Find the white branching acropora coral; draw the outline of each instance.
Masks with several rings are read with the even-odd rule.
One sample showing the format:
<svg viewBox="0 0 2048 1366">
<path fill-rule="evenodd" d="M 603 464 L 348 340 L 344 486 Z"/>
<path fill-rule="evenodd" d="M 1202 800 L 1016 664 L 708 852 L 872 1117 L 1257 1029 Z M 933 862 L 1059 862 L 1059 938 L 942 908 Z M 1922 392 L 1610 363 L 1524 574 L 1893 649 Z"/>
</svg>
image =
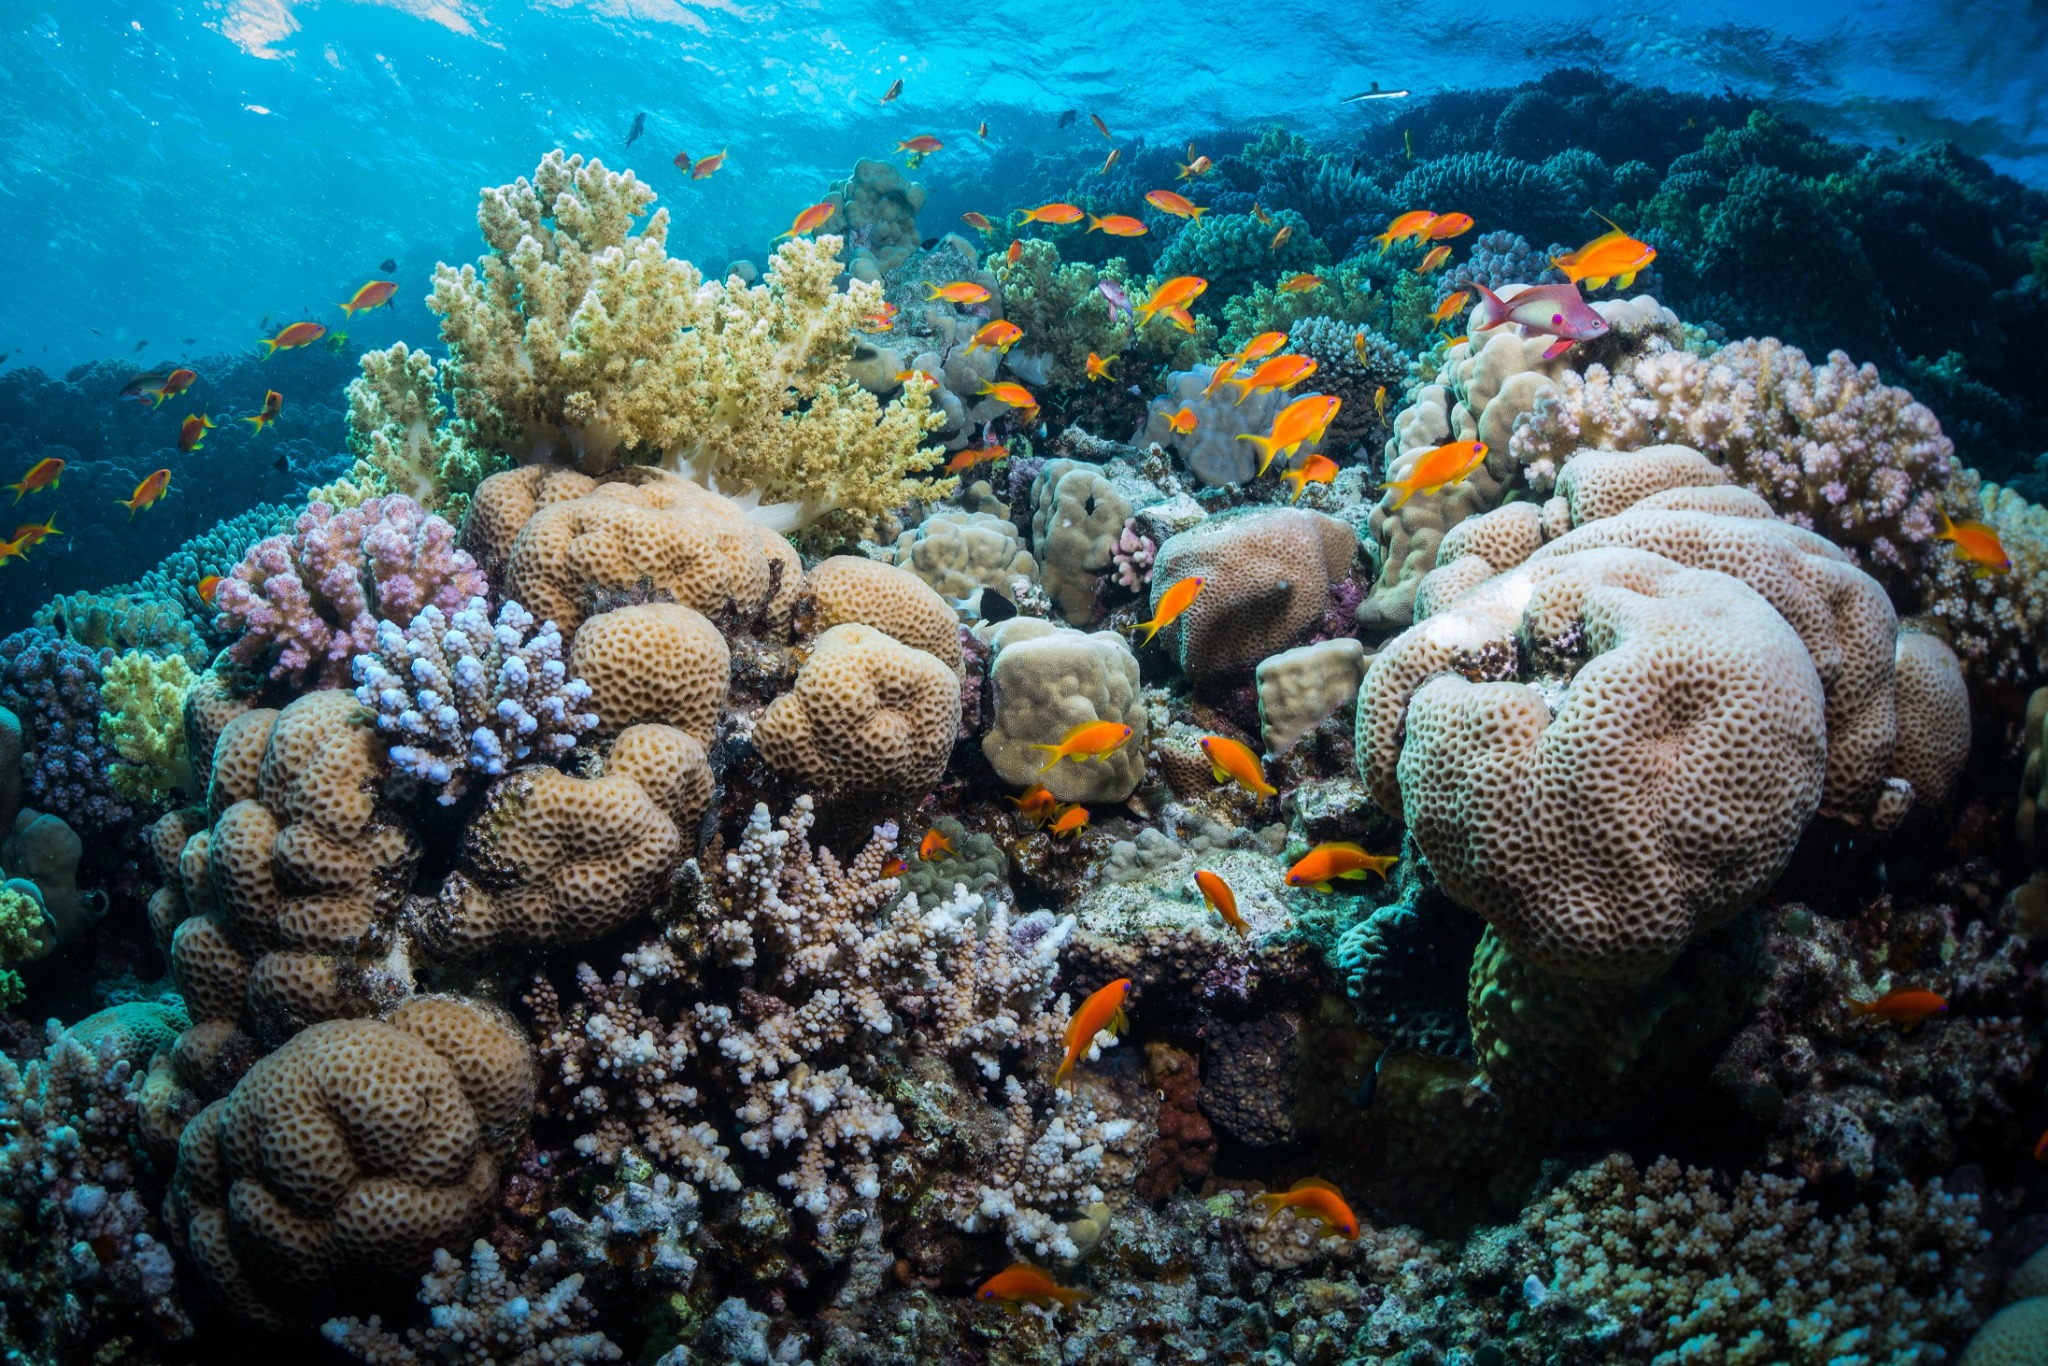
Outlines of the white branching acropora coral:
<svg viewBox="0 0 2048 1366">
<path fill-rule="evenodd" d="M 860 387 L 847 371 L 861 319 L 881 310 L 881 286 L 856 279 L 838 290 L 840 238 L 795 239 L 778 248 L 760 285 L 706 281 L 693 264 L 666 253 L 667 211 L 656 210 L 637 234 L 630 230 L 657 194 L 634 176 L 556 150 L 545 157 L 531 179 L 484 190 L 477 220 L 491 250 L 478 266 L 438 267 L 429 304 L 440 316 L 449 354 L 440 374 L 472 443 L 525 461 L 566 460 L 595 473 L 622 463 L 656 463 L 756 505 L 756 519 L 788 531 L 838 508 L 871 515 L 915 498 L 928 501 L 951 491 L 952 481 L 918 481 L 943 455 L 919 443 L 941 420 L 930 408 L 931 385 L 914 379 L 886 406 Z"/>
</svg>

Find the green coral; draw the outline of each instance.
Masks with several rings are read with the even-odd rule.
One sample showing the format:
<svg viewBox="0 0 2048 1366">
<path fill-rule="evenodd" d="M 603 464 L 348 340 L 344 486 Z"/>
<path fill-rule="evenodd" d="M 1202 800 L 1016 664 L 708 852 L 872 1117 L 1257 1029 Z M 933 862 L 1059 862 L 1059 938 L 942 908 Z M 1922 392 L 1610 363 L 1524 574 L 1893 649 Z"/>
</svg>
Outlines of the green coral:
<svg viewBox="0 0 2048 1366">
<path fill-rule="evenodd" d="M 459 525 L 474 489 L 488 475 L 511 466 L 507 457 L 475 447 L 462 438 L 441 400 L 439 375 L 432 357 L 401 342 L 386 350 L 366 352 L 360 359 L 362 374 L 349 384 L 349 447 L 356 460 L 350 475 L 312 494 L 313 498 L 343 508 L 371 498 L 397 492 Z"/>
<path fill-rule="evenodd" d="M 0 965 L 10 965 L 31 960 L 42 945 L 45 917 L 42 905 L 32 896 L 10 887 L 0 887 Z M 10 1007 L 25 999 L 26 991 L 19 974 L 10 966 L 0 966 L 0 1008 Z"/>
<path fill-rule="evenodd" d="M 101 691 L 103 710 L 99 721 L 101 737 L 121 758 L 110 770 L 115 788 L 130 799 L 145 803 L 166 800 L 176 791 L 195 792 L 196 781 L 188 759 L 184 723 L 185 698 L 199 679 L 181 655 L 160 658 L 141 651 L 131 651 L 116 658 L 105 670 Z"/>
<path fill-rule="evenodd" d="M 1270 222 L 1261 222 L 1255 215 L 1210 213 L 1184 226 L 1160 256 L 1156 268 L 1160 277 L 1196 275 L 1209 281 L 1207 297 L 1196 304 L 1211 303 L 1250 291 L 1257 283 L 1269 281 L 1275 284 L 1297 273 L 1318 271 L 1330 258 L 1326 246 L 1311 234 L 1306 218 L 1291 209 L 1272 214 Z M 1276 248 L 1270 244 L 1283 228 L 1292 228 L 1289 238 Z"/>
<path fill-rule="evenodd" d="M 1365 326 L 1378 331 L 1406 352 L 1424 349 L 1436 328 L 1429 317 L 1436 303 L 1431 285 L 1411 268 L 1421 253 L 1399 247 L 1387 256 L 1363 256 L 1321 272 L 1322 288 L 1285 293 L 1261 283 L 1223 303 L 1222 311 L 1228 326 L 1222 345 L 1231 352 L 1240 349 L 1254 336 L 1269 330 L 1288 331 L 1303 319 L 1321 317 L 1354 327 Z"/>
</svg>

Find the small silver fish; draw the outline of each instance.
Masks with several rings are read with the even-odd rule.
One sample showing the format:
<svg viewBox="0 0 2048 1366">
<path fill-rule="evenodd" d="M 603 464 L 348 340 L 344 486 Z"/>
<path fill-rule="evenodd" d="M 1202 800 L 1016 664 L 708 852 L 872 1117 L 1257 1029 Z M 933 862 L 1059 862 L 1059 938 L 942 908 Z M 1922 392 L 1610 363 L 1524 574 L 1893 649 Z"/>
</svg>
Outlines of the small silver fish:
<svg viewBox="0 0 2048 1366">
<path fill-rule="evenodd" d="M 1103 279 L 1098 282 L 1098 289 L 1112 307 L 1112 322 L 1117 321 L 1120 316 L 1134 312 L 1126 291 L 1113 280 Z"/>
</svg>

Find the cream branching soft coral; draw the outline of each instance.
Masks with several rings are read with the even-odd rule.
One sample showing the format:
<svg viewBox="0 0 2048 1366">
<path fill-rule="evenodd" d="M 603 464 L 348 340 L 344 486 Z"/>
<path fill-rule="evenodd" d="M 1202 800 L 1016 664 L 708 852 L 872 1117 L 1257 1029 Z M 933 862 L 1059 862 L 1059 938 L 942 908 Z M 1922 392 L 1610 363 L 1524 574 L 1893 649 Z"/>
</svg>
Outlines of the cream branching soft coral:
<svg viewBox="0 0 2048 1366">
<path fill-rule="evenodd" d="M 761 284 L 707 282 L 693 265 L 666 253 L 667 210 L 654 211 L 638 234 L 630 230 L 657 195 L 634 177 L 556 150 L 546 155 L 532 179 L 485 190 L 477 219 L 490 250 L 479 266 L 439 267 L 430 299 L 450 350 L 441 378 L 474 442 L 525 461 L 565 460 L 597 473 L 621 463 L 656 463 L 754 503 L 756 518 L 786 531 L 840 508 L 866 514 L 951 492 L 951 483 L 911 479 L 936 464 L 941 452 L 918 444 L 939 420 L 930 408 L 930 384 L 914 380 L 887 406 L 859 387 L 847 371 L 861 319 L 882 307 L 881 286 L 857 279 L 838 289 L 840 238 L 795 239 L 778 249 Z"/>
<path fill-rule="evenodd" d="M 554 1083 L 546 1104 L 596 1122 L 576 1146 L 607 1163 L 634 1148 L 718 1192 L 741 1189 L 745 1170 L 712 1121 L 721 1109 L 732 1119 L 738 1147 L 765 1165 L 793 1204 L 826 1223 L 852 1228 L 868 1222 L 885 1192 L 884 1153 L 907 1133 L 892 1097 L 905 1068 L 953 1067 L 959 1103 L 982 1104 L 968 1073 L 1007 1089 L 1010 1135 L 972 1177 L 1001 1188 L 988 1213 L 1050 1246 L 1065 1234 L 1055 1214 L 1096 1201 L 1104 1143 L 1127 1138 L 1132 1128 L 1005 1073 L 1005 1061 L 1050 1057 L 1065 1027 L 1067 999 L 1051 1000 L 1058 959 L 1074 925 L 1041 912 L 1022 919 L 962 888 L 927 911 L 912 894 L 887 911 L 900 883 L 880 872 L 897 847 L 896 829 L 885 824 L 849 863 L 810 843 L 812 803 L 806 796 L 779 823 L 758 806 L 737 846 L 708 862 L 690 909 L 626 957 L 608 984 L 587 967 L 579 970 L 581 999 L 565 1012 L 545 982 L 528 994 Z M 891 1157 L 888 1185 L 897 1185 L 911 1158 Z M 1049 1122 L 1036 1118 L 1034 1095 L 1058 1112 Z M 962 1193 L 959 1218 L 985 1202 Z"/>
<path fill-rule="evenodd" d="M 485 477 L 506 465 L 505 457 L 472 447 L 456 429 L 439 394 L 439 379 L 432 357 L 401 342 L 385 350 L 367 352 L 360 358 L 361 375 L 349 384 L 349 447 L 356 461 L 348 476 L 315 492 L 314 497 L 344 508 L 379 495 L 401 493 L 457 525 L 462 521 L 471 493 Z"/>
</svg>

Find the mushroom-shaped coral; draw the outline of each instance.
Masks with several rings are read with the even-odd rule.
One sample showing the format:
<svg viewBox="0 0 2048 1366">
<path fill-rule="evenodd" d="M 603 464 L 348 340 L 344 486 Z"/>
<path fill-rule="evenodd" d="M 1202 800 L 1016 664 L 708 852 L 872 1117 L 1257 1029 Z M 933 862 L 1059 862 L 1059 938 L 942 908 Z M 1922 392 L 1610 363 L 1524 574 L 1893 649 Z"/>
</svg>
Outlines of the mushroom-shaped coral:
<svg viewBox="0 0 2048 1366">
<path fill-rule="evenodd" d="M 822 632 L 790 691 L 770 703 L 755 725 L 755 743 L 771 765 L 834 795 L 866 794 L 887 799 L 915 799 L 930 791 L 943 771 L 959 727 L 962 688 L 955 672 L 932 654 L 905 645 L 874 627 L 849 622 Z"/>
<path fill-rule="evenodd" d="M 517 1027 L 482 1007 L 450 997 L 409 1001 L 384 1020 L 333 1021 L 310 1028 L 256 1063 L 229 1096 L 205 1108 L 185 1129 L 166 1213 L 173 1238 L 220 1300 L 245 1320 L 272 1327 L 310 1320 L 366 1289 L 383 1288 L 416 1274 L 436 1247 L 461 1239 L 482 1222 L 496 1193 L 500 1162 L 525 1125 L 534 1094 L 531 1053 Z"/>
<path fill-rule="evenodd" d="M 805 584 L 813 599 L 816 624 L 821 631 L 846 623 L 858 623 L 876 628 L 906 645 L 928 652 L 958 672 L 962 659 L 959 624 L 953 611 L 934 589 L 912 573 L 878 561 L 846 555 L 827 558 L 810 573 Z"/>
<path fill-rule="evenodd" d="M 444 880 L 434 903 L 420 908 L 419 924 L 429 943 L 446 952 L 464 956 L 501 945 L 577 943 L 599 937 L 647 913 L 662 898 L 710 801 L 713 783 L 704 747 L 695 737 L 669 725 L 630 726 L 613 742 L 600 775 L 577 778 L 546 767 L 521 768 L 492 786 L 483 812 L 468 826 L 459 867 Z"/>
<path fill-rule="evenodd" d="M 571 634 L 582 624 L 600 591 L 642 591 L 682 603 L 710 616 L 731 613 L 780 619 L 801 582 L 801 564 L 788 542 L 775 532 L 751 523 L 735 503 L 665 471 L 634 468 L 600 482 L 572 472 L 532 468 L 493 476 L 477 489 L 466 534 L 486 563 L 504 563 L 505 592 Z"/>
<path fill-rule="evenodd" d="M 1041 782 L 1062 802 L 1118 802 L 1130 796 L 1144 778 L 1148 745 L 1147 712 L 1142 699 L 1138 662 L 1125 641 L 1112 632 L 1083 633 L 1031 618 L 1014 618 L 983 630 L 995 656 L 991 665 L 995 720 L 982 742 L 984 753 L 1003 780 L 1019 788 Z M 1045 746 L 1059 746 L 1077 726 L 1097 721 L 1117 722 L 1131 727 L 1132 737 L 1100 760 L 1063 760 L 1048 767 Z"/>
<path fill-rule="evenodd" d="M 1151 578 L 1151 606 L 1155 613 L 1166 590 L 1187 577 L 1201 577 L 1203 589 L 1179 619 L 1161 633 L 1185 672 L 1196 678 L 1215 678 L 1254 667 L 1265 658 L 1297 643 L 1330 605 L 1329 588 L 1345 579 L 1357 550 L 1357 536 L 1348 524 L 1312 510 L 1286 509 L 1234 511 L 1213 516 L 1166 540 L 1159 548 Z"/>
<path fill-rule="evenodd" d="M 551 622 L 539 624 L 517 602 L 506 600 L 492 623 L 486 600 L 478 596 L 450 616 L 430 604 L 403 630 L 391 621 L 378 622 L 375 649 L 354 658 L 355 697 L 374 713 L 378 729 L 395 742 L 388 751 L 393 764 L 439 792 L 439 802 L 450 805 L 467 792 L 471 773 L 498 777 L 531 757 L 556 758 L 574 749 L 578 736 L 597 727 L 598 714 L 583 710 L 592 693 L 587 683 L 567 673 L 560 634 Z"/>
</svg>

